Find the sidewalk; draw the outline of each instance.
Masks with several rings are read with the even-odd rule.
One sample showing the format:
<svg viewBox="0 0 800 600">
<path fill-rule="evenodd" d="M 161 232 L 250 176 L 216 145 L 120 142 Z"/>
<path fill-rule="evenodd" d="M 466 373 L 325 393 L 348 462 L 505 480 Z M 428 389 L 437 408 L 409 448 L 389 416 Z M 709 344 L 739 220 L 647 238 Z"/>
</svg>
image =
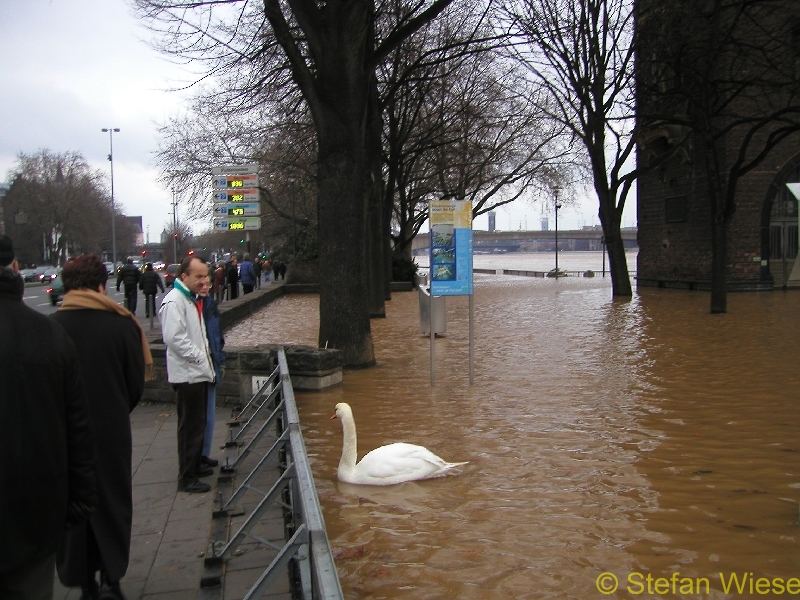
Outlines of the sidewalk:
<svg viewBox="0 0 800 600">
<path fill-rule="evenodd" d="M 151 405 L 139 405 L 131 415 L 133 439 L 133 518 L 130 561 L 127 575 L 120 581 L 126 600 L 194 600 L 202 595 L 200 585 L 212 521 L 212 512 L 219 467 L 215 468 L 215 475 L 203 479 L 212 485 L 212 490 L 205 494 L 177 493 L 177 461 L 176 438 L 177 418 L 174 405 Z M 230 412 L 223 408 L 216 411 L 214 449 L 223 444 L 227 429 L 225 422 Z M 54 600 L 77 600 L 81 594 L 80 588 L 64 588 L 56 578 Z M 242 598 L 243 592 L 230 590 L 227 582 L 223 589 L 216 588 L 218 598 Z M 281 598 L 289 598 L 288 590 Z"/>
</svg>

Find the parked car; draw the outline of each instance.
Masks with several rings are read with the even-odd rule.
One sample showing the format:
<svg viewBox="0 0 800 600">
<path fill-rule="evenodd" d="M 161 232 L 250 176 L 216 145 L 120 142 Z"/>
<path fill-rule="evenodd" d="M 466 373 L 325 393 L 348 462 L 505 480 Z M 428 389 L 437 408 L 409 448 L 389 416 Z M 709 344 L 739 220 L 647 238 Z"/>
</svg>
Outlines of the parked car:
<svg viewBox="0 0 800 600">
<path fill-rule="evenodd" d="M 175 274 L 180 264 L 171 264 L 167 266 L 163 276 L 163 283 L 165 287 L 172 287 L 174 283 Z"/>
<path fill-rule="evenodd" d="M 60 276 L 57 276 L 50 282 L 50 286 L 45 290 L 49 297 L 52 305 L 56 306 L 59 301 L 62 300 L 64 293 L 64 288 L 62 280 Z"/>
<path fill-rule="evenodd" d="M 43 283 L 48 283 L 55 279 L 60 273 L 61 268 L 57 267 L 52 267 L 54 268 L 49 268 L 44 271 L 39 277 L 39 281 Z"/>
</svg>

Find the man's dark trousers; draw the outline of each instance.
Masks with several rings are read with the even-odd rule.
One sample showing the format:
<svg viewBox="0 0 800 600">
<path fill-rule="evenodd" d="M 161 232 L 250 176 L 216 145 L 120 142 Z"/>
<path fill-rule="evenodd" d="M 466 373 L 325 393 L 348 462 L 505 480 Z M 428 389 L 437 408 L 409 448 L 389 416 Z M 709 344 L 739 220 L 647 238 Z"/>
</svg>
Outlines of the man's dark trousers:
<svg viewBox="0 0 800 600">
<path fill-rule="evenodd" d="M 208 399 L 207 394 L 208 381 L 201 383 L 184 383 L 176 384 L 177 394 L 177 402 L 178 428 L 177 432 L 179 469 L 179 485 L 184 486 L 199 480 L 196 474 L 200 466 L 206 423 L 206 415 Z"/>
<path fill-rule="evenodd" d="M 135 314 L 137 306 L 138 296 L 137 286 L 125 284 L 124 286 L 125 304 L 126 308 L 131 312 Z"/>
</svg>

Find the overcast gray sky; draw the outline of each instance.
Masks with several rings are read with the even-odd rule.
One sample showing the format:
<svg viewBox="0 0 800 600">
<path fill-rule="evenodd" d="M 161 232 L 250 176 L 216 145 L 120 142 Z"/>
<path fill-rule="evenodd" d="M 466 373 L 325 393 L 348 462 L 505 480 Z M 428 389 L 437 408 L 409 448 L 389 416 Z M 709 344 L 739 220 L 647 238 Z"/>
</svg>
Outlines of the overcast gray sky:
<svg viewBox="0 0 800 600">
<path fill-rule="evenodd" d="M 179 66 L 170 63 L 144 43 L 150 33 L 138 23 L 123 0 L 1 0 L 0 5 L 0 113 L 2 120 L 0 139 L 0 176 L 4 180 L 14 165 L 19 152 L 32 153 L 45 147 L 55 152 L 75 151 L 81 153 L 94 168 L 108 172 L 109 134 L 100 132 L 103 127 L 119 127 L 121 132 L 114 134 L 114 181 L 115 201 L 122 205 L 127 215 L 142 215 L 146 235 L 149 226 L 151 240 L 156 241 L 165 223 L 171 220 L 171 194 L 157 180 L 158 174 L 153 165 L 153 154 L 158 146 L 156 126 L 180 111 L 182 95 L 167 91 L 191 76 Z"/>
<path fill-rule="evenodd" d="M 186 94 L 170 91 L 192 80 L 192 75 L 181 65 L 172 64 L 145 43 L 151 35 L 133 16 L 125 0 L 0 0 L 0 111 L 2 126 L 0 133 L 0 179 L 5 180 L 19 152 L 32 153 L 45 147 L 55 152 L 75 151 L 81 153 L 93 167 L 108 172 L 109 136 L 100 129 L 117 126 L 122 131 L 114 134 L 114 181 L 115 201 L 123 206 L 126 215 L 142 215 L 145 235 L 155 242 L 166 223 L 171 221 L 171 193 L 160 184 L 152 158 L 158 147 L 157 126 L 180 113 Z M 518 201 L 512 208 L 498 209 L 497 227 L 504 230 L 539 229 L 540 209 Z M 586 201 L 575 207 L 565 207 L 559 213 L 559 228 L 565 229 L 598 224 L 596 203 Z M 476 219 L 475 229 L 486 229 L 486 216 Z M 633 216 L 626 217 L 625 226 L 635 225 Z M 192 219 L 179 209 L 179 219 Z M 198 222 L 194 227 L 196 233 L 206 225 Z"/>
</svg>

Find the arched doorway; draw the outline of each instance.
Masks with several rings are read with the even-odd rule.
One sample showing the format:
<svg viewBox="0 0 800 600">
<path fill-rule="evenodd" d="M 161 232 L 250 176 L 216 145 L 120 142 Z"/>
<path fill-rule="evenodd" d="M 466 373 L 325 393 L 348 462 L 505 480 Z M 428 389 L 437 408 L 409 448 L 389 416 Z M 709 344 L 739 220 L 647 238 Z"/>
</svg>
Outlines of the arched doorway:
<svg viewBox="0 0 800 600">
<path fill-rule="evenodd" d="M 769 210 L 768 239 L 768 266 L 776 287 L 782 287 L 791 275 L 798 252 L 798 201 L 785 184 L 800 182 L 800 155 L 796 155 L 777 175 L 770 189 L 772 195 Z"/>
</svg>

